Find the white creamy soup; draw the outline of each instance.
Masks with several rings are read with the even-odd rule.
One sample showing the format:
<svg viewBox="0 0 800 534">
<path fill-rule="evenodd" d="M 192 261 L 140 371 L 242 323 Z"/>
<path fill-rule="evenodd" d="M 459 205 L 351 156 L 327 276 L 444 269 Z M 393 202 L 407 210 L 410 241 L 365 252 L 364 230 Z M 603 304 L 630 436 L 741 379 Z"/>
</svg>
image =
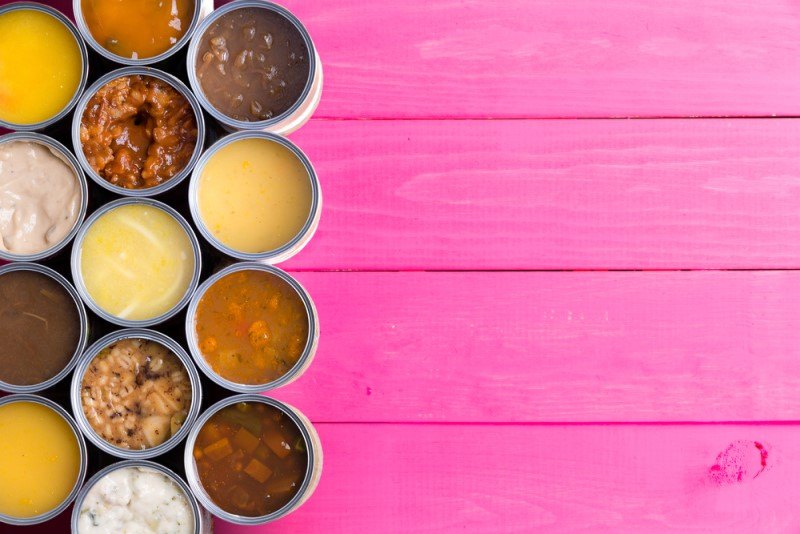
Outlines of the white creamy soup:
<svg viewBox="0 0 800 534">
<path fill-rule="evenodd" d="M 195 524 L 191 508 L 183 490 L 169 477 L 152 469 L 137 467 L 126 467 L 111 472 L 99 480 L 87 494 L 81 505 L 78 527 L 78 534 L 141 534 L 145 533 L 168 534 L 190 534 L 194 532 Z"/>
<path fill-rule="evenodd" d="M 45 251 L 63 241 L 75 225 L 80 213 L 82 195 L 80 183 L 71 166 L 47 146 L 32 141 L 12 141 L 0 144 L 0 249 L 13 254 L 34 254 Z"/>
</svg>

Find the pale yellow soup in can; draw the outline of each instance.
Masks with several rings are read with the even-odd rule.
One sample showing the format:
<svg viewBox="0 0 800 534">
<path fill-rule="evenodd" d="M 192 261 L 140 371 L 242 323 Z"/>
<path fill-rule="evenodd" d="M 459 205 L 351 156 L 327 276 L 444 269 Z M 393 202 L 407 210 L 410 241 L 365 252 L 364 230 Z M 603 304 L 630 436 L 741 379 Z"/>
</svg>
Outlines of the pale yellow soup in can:
<svg viewBox="0 0 800 534">
<path fill-rule="evenodd" d="M 185 229 L 172 215 L 157 207 L 145 204 L 128 204 L 111 209 L 93 222 L 86 232 L 80 249 L 80 272 L 85 289 L 94 303 L 109 314 L 121 319 L 138 321 L 156 318 L 170 311 L 179 303 L 190 288 L 195 268 L 195 257 L 191 241 Z"/>
<path fill-rule="evenodd" d="M 223 245 L 241 253 L 262 253 L 278 249 L 291 241 L 301 232 L 309 217 L 312 204 L 312 187 L 308 169 L 294 152 L 280 143 L 262 138 L 246 138 L 231 142 L 212 155 L 202 170 L 198 186 L 198 207 L 203 226 Z"/>
</svg>

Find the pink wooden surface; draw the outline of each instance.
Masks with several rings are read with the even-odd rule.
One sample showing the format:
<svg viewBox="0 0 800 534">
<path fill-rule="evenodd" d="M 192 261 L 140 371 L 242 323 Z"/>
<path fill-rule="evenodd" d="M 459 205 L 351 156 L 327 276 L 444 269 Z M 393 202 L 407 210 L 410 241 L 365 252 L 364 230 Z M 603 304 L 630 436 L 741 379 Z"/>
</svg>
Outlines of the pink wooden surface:
<svg viewBox="0 0 800 534">
<path fill-rule="evenodd" d="M 800 265 L 800 132 L 796 119 L 757 118 L 800 115 L 800 3 L 794 0 L 730 1 L 543 0 L 319 1 L 286 0 L 312 33 L 325 65 L 325 92 L 316 119 L 291 137 L 308 152 L 324 183 L 325 207 L 319 233 L 303 253 L 287 263 L 316 299 L 323 328 L 318 357 L 306 376 L 274 394 L 306 411 L 318 424 L 325 451 L 325 469 L 319 491 L 304 507 L 279 523 L 253 529 L 217 522 L 220 533 L 531 532 L 798 532 L 799 465 L 800 272 L 714 272 L 718 269 L 797 269 Z M 736 116 L 750 119 L 691 120 L 698 116 Z M 650 117 L 645 120 L 582 120 L 611 117 Z M 656 270 L 660 272 L 597 272 L 604 269 Z M 70 1 L 47 2 L 69 12 Z"/>
<path fill-rule="evenodd" d="M 619 269 L 800 268 L 800 122 L 792 119 L 770 120 L 741 119 L 683 120 L 351 121 L 315 120 L 292 136 L 315 163 L 325 191 L 324 223 L 305 251 L 286 264 L 294 269 L 451 270 L 488 269 Z"/>
</svg>

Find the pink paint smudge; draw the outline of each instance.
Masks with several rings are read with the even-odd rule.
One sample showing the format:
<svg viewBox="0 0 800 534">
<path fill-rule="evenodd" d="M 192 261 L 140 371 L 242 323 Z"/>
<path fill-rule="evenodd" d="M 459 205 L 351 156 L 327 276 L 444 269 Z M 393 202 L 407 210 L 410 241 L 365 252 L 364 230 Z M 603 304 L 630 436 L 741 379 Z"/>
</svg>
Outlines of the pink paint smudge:
<svg viewBox="0 0 800 534">
<path fill-rule="evenodd" d="M 769 448 L 759 441 L 743 440 L 738 440 L 729 444 L 727 448 L 717 455 L 715 463 L 708 470 L 708 476 L 711 481 L 720 485 L 746 482 L 755 478 L 768 469 Z"/>
</svg>

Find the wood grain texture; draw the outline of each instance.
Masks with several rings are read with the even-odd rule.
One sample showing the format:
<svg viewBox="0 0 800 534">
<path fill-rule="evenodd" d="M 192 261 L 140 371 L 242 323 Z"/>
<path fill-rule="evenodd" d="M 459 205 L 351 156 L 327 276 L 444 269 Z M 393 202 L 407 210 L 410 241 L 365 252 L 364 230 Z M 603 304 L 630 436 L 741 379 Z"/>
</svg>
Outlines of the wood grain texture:
<svg viewBox="0 0 800 534">
<path fill-rule="evenodd" d="M 257 529 L 261 533 L 429 533 L 476 532 L 528 533 L 534 532 L 707 532 L 790 533 L 800 529 L 796 503 L 800 495 L 796 482 L 800 476 L 800 434 L 796 425 L 628 426 L 338 425 L 318 425 L 326 454 L 326 467 L 316 493 L 304 507 L 281 521 Z M 217 534 L 245 534 L 251 530 L 217 521 Z"/>
<path fill-rule="evenodd" d="M 396 0 L 364 3 L 358 0 L 317 1 L 283 0 L 308 28 L 322 58 L 325 72 L 325 91 L 317 116 L 332 118 L 468 118 L 749 116 L 800 115 L 800 5 L 794 0 L 762 0 L 758 2 L 730 2 L 726 0 L 673 0 L 669 2 L 570 0 L 435 0 L 421 3 Z M 70 0 L 49 0 L 50 4 L 71 15 Z"/>
<path fill-rule="evenodd" d="M 319 49 L 325 69 L 325 93 L 317 116 L 339 118 L 482 118 L 678 116 L 745 116 L 800 115 L 800 4 L 794 0 L 762 0 L 758 2 L 731 2 L 727 0 L 673 0 L 666 2 L 571 0 L 436 0 L 423 3 L 394 0 L 364 3 L 358 0 L 338 0 L 334 3 L 284 0 L 307 26 Z"/>
<path fill-rule="evenodd" d="M 313 121 L 291 137 L 308 153 L 321 178 L 325 200 L 319 231 L 306 249 L 285 265 L 291 269 L 458 270 L 507 269 L 635 269 L 800 268 L 800 120 L 687 120 L 510 121 Z"/>
<path fill-rule="evenodd" d="M 306 272 L 296 274 L 316 301 L 321 323 L 319 349 L 313 365 L 297 382 L 275 391 L 275 396 L 300 406 L 316 422 L 427 422 L 732 421 L 800 419 L 800 375 L 796 372 L 800 354 L 800 272 L 729 272 L 391 273 L 337 272 Z"/>
</svg>

